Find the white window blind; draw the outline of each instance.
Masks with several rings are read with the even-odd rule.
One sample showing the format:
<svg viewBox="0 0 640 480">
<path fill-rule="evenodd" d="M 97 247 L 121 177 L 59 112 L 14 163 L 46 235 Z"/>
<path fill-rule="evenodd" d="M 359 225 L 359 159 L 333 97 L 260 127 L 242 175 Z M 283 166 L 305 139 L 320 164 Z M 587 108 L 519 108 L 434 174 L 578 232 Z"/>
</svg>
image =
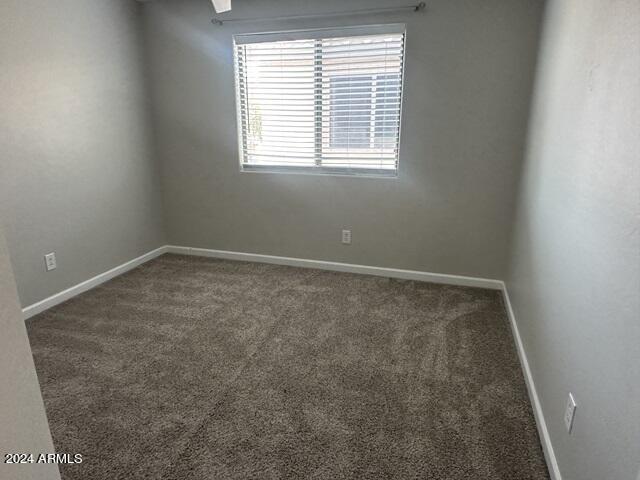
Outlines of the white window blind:
<svg viewBox="0 0 640 480">
<path fill-rule="evenodd" d="M 398 164 L 405 34 L 403 25 L 388 25 L 375 27 L 359 27 L 352 29 L 239 35 L 235 37 L 236 84 L 238 108 L 241 162 L 243 170 L 296 171 L 315 173 L 358 174 L 396 176 Z"/>
</svg>

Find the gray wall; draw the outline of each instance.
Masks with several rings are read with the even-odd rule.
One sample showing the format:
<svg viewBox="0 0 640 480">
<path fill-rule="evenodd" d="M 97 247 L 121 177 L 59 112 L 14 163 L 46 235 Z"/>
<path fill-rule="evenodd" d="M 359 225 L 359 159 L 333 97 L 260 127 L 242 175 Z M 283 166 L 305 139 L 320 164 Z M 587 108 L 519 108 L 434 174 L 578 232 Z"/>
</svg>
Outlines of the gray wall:
<svg viewBox="0 0 640 480">
<path fill-rule="evenodd" d="M 136 257 L 165 243 L 159 177 L 154 161 L 143 65 L 139 4 L 131 0 L 90 1 L 82 0 L 41 1 L 31 0 L 1 0 L 0 8 L 0 217 L 4 222 L 22 306 L 26 306 Z M 53 250 L 57 253 L 59 269 L 45 274 L 43 255 Z"/>
<path fill-rule="evenodd" d="M 515 229 L 511 266 L 507 283 L 548 426 L 564 480 L 628 480 L 636 478 L 640 462 L 640 136 L 640 4 L 637 0 L 554 0 L 549 3 L 535 91 L 532 120 Z M 568 392 L 574 393 L 578 406 L 573 435 L 565 433 L 562 418 Z"/>
<path fill-rule="evenodd" d="M 56 480 L 60 478 L 57 465 L 5 465 L 4 454 L 30 452 L 36 455 L 40 453 L 53 453 L 53 446 L 25 327 L 20 309 L 16 290 L 2 228 L 0 227 L 0 386 L 0 423 L 1 427 L 0 442 L 0 477 L 4 480 Z"/>
<path fill-rule="evenodd" d="M 143 4 L 158 152 L 161 163 L 168 237 L 171 244 L 487 277 L 503 279 L 519 163 L 523 150 L 542 3 L 535 0 L 436 0 L 428 2 L 429 10 L 425 15 L 407 14 L 288 22 L 284 21 L 212 26 L 209 21 L 214 13 L 209 2 L 198 0 L 160 0 Z M 374 179 L 255 173 L 240 173 L 237 147 L 232 56 L 232 34 L 241 31 L 267 31 L 354 23 L 369 24 L 404 21 L 408 23 L 406 76 L 399 179 Z M 247 0 L 234 2 L 233 17 L 259 17 L 406 4 L 404 0 L 351 1 Z M 340 245 L 340 229 L 352 228 L 353 246 Z"/>
</svg>

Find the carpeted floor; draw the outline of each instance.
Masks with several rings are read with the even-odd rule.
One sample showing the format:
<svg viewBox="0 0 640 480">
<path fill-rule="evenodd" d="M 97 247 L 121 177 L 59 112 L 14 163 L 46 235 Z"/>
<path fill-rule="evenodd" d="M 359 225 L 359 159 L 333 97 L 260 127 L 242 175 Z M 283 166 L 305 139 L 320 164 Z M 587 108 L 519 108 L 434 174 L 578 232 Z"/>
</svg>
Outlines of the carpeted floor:
<svg viewBox="0 0 640 480">
<path fill-rule="evenodd" d="M 84 454 L 84 462 L 60 468 L 64 479 L 100 480 L 133 479 L 325 479 L 536 480 L 549 479 L 503 305 L 498 292 L 288 267 L 166 255 L 29 320 L 28 331 L 57 452 Z"/>
</svg>

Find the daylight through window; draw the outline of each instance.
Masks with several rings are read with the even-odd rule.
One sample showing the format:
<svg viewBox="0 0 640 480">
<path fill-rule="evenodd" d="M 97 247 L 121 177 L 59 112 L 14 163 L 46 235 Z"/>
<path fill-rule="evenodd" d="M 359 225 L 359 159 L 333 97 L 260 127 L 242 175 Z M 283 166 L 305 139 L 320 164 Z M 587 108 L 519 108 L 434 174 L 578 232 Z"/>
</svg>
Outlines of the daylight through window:
<svg viewBox="0 0 640 480">
<path fill-rule="evenodd" d="M 401 24 L 348 29 L 241 35 L 235 37 L 236 83 L 238 107 L 241 160 L 243 170 L 294 171 L 311 173 L 360 174 L 393 176 L 397 173 L 400 126 L 405 34 Z"/>
</svg>

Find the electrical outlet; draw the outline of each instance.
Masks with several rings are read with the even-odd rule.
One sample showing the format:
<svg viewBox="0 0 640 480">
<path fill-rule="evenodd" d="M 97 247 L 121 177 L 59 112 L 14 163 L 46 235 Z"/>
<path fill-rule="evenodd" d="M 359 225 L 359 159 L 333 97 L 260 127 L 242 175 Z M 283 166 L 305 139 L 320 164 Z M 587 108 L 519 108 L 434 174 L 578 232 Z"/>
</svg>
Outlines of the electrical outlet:
<svg viewBox="0 0 640 480">
<path fill-rule="evenodd" d="M 57 268 L 57 264 L 55 254 L 53 251 L 52 253 L 46 254 L 44 258 L 45 258 L 45 261 L 46 271 L 50 271 L 53 270 Z"/>
<path fill-rule="evenodd" d="M 569 434 L 571 434 L 575 416 L 575 411 L 577 406 L 574 398 L 572 394 L 573 393 L 569 393 L 566 407 L 564 417 L 565 426 Z"/>
<path fill-rule="evenodd" d="M 342 244 L 346 244 L 348 245 L 352 243 L 352 237 L 351 230 L 342 230 Z"/>
</svg>

